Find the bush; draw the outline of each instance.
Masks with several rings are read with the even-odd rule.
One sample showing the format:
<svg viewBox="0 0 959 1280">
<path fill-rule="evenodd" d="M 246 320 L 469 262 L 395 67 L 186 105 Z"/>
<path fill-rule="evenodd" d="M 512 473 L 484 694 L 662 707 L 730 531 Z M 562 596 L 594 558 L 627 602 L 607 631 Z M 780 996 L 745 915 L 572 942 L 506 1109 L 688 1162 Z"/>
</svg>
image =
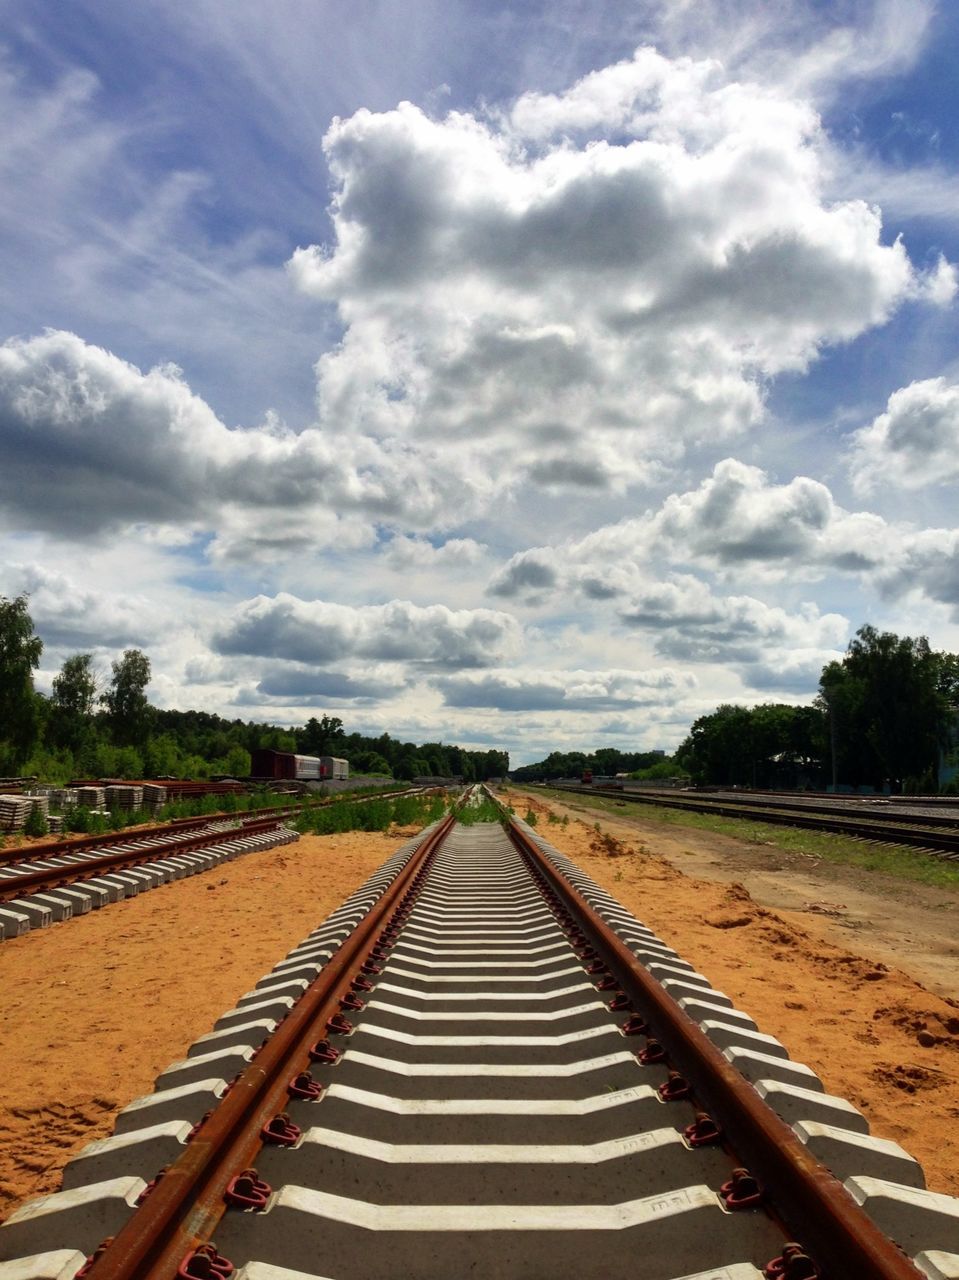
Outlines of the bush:
<svg viewBox="0 0 959 1280">
<path fill-rule="evenodd" d="M 39 805 L 34 805 L 27 817 L 24 827 L 24 834 L 33 837 L 40 837 L 48 835 L 49 830 L 47 821 Z"/>
</svg>

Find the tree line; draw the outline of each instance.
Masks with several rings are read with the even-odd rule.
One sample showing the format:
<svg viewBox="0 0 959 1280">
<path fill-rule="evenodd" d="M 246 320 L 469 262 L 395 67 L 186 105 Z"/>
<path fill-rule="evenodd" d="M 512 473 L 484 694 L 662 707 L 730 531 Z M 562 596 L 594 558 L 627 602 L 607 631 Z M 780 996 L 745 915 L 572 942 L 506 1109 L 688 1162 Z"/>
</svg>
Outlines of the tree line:
<svg viewBox="0 0 959 1280">
<path fill-rule="evenodd" d="M 657 780 L 672 776 L 677 767 L 673 760 L 660 750 L 633 752 L 604 747 L 591 751 L 552 752 L 542 761 L 514 769 L 511 776 L 517 782 L 535 782 L 566 778 L 578 778 L 588 769 L 595 776 L 614 776 L 622 772 L 643 780 Z"/>
<path fill-rule="evenodd" d="M 828 663 L 821 672 L 818 694 L 810 706 L 765 704 L 749 708 L 727 704 L 694 722 L 686 739 L 676 751 L 676 759 L 698 783 L 764 787 L 795 786 L 868 788 L 926 794 L 959 789 L 953 777 L 940 787 L 940 765 L 946 764 L 946 774 L 955 772 L 959 739 L 959 655 L 932 650 L 926 637 L 904 637 L 866 624 L 857 631 L 842 659 Z"/>
<path fill-rule="evenodd" d="M 940 764 L 948 776 L 959 762 L 959 655 L 933 651 L 925 637 L 903 637 L 865 625 L 859 628 L 842 658 L 823 667 L 817 696 L 808 706 L 768 703 L 751 706 L 724 704 L 695 721 L 674 755 L 632 753 L 606 748 L 591 752 L 551 753 L 545 760 L 513 771 L 516 780 L 537 781 L 579 776 L 587 768 L 598 774 L 628 773 L 635 778 L 653 781 L 684 774 L 697 784 L 767 788 L 842 787 L 913 792 L 959 792 L 959 782 L 953 777 L 940 786 Z"/>
<path fill-rule="evenodd" d="M 44 647 L 29 615 L 27 596 L 0 599 L 0 776 L 34 775 L 60 784 L 71 778 L 209 777 L 216 775 L 249 776 L 251 751 L 259 747 L 312 755 L 332 755 L 347 759 L 353 773 L 382 774 L 406 781 L 418 776 L 460 776 L 471 782 L 504 775 L 509 769 L 508 751 L 476 751 L 441 743 L 416 744 L 395 739 L 386 733 L 373 737 L 347 732 L 341 719 L 325 715 L 293 728 L 226 718 L 200 710 L 163 710 L 151 705 L 146 693 L 152 677 L 149 657 L 139 649 L 128 649 L 112 663 L 109 679 L 97 672 L 92 653 L 75 653 L 65 660 L 47 697 L 34 688 L 34 675 Z"/>
</svg>

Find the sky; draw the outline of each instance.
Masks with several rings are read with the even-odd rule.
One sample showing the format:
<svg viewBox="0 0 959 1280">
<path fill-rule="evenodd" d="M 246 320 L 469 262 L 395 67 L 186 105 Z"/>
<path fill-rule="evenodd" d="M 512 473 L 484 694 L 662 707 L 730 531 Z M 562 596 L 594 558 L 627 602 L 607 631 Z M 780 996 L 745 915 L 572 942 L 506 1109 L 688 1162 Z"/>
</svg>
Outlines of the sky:
<svg viewBox="0 0 959 1280">
<path fill-rule="evenodd" d="M 137 6 L 0 0 L 0 560 L 0 596 L 25 594 L 44 649 L 36 686 L 46 691 L 67 655 L 91 651 L 102 673 L 129 646 L 149 654 L 154 704 L 286 725 L 333 714 L 351 731 L 509 750 L 514 766 L 573 748 L 671 749 L 719 703 L 810 702 L 821 670 L 865 622 L 959 652 L 959 271 L 959 9 L 929 0 L 641 0 L 623 1 L 385 0 L 148 0 Z"/>
</svg>

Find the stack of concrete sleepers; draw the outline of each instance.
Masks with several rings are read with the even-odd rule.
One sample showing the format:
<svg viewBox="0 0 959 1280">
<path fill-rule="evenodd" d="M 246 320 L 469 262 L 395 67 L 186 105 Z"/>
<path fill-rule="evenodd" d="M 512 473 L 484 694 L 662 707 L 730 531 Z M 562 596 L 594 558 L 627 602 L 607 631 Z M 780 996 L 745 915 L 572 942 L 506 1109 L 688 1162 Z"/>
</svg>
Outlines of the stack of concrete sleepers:
<svg viewBox="0 0 959 1280">
<path fill-rule="evenodd" d="M 167 788 L 159 784 L 144 783 L 142 789 L 142 807 L 152 814 L 156 813 L 161 807 L 167 803 Z"/>
<path fill-rule="evenodd" d="M 39 809 L 46 820 L 49 808 L 49 802 L 46 796 L 26 796 L 0 795 L 0 832 L 13 833 L 22 831 L 33 808 Z"/>
<path fill-rule="evenodd" d="M 143 805 L 144 795 L 142 786 L 114 785 L 108 785 L 105 789 L 106 807 L 112 811 L 125 811 L 132 812 L 140 809 Z"/>
<path fill-rule="evenodd" d="M 77 789 L 77 805 L 95 811 L 104 810 L 106 803 L 105 788 L 101 786 L 82 786 Z"/>
</svg>

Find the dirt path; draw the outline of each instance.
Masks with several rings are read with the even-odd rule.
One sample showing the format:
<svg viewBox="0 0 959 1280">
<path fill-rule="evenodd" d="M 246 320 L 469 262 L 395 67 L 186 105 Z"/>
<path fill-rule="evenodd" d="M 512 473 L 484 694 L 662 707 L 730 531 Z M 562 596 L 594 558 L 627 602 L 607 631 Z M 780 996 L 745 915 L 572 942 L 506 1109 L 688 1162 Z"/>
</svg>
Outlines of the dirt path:
<svg viewBox="0 0 959 1280">
<path fill-rule="evenodd" d="M 544 802 L 532 791 L 501 793 L 522 816 L 530 805 L 538 816 L 538 829 L 756 1020 L 761 1030 L 779 1037 L 794 1058 L 814 1068 L 830 1091 L 847 1098 L 869 1117 L 873 1134 L 898 1141 L 923 1164 L 930 1188 L 959 1196 L 959 1003 L 951 997 L 959 988 L 959 949 L 956 945 L 959 895 L 785 854 L 720 835 L 605 814 L 575 804 Z M 569 825 L 547 821 L 550 811 Z"/>
</svg>

